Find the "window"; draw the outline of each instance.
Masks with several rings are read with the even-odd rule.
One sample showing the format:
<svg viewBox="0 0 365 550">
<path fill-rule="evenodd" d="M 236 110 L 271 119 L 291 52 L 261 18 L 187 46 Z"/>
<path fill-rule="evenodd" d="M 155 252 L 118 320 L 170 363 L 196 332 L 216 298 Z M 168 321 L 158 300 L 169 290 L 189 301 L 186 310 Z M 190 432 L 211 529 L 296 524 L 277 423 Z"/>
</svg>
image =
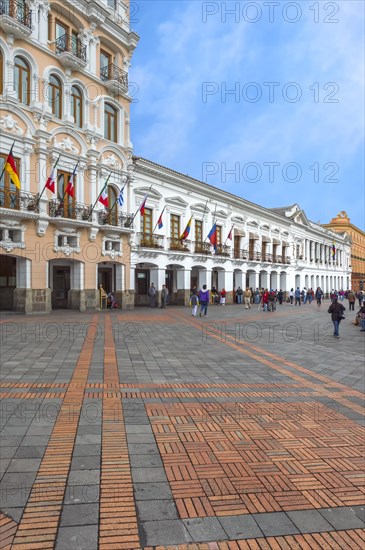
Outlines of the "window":
<svg viewBox="0 0 365 550">
<path fill-rule="evenodd" d="M 114 225 L 114 226 L 118 225 L 118 203 L 116 202 L 117 198 L 117 194 L 116 190 L 112 186 L 108 186 L 108 203 L 109 213 L 107 219 L 107 223 L 110 225 Z"/>
<path fill-rule="evenodd" d="M 180 216 L 172 214 L 171 213 L 170 224 L 170 235 L 172 239 L 176 239 L 178 240 L 180 236 Z"/>
<path fill-rule="evenodd" d="M 112 56 L 108 53 L 102 50 L 100 50 L 100 78 L 103 80 L 108 80 L 109 78 L 109 74 L 110 66 L 112 62 Z"/>
<path fill-rule="evenodd" d="M 48 102 L 51 107 L 53 113 L 57 118 L 62 119 L 62 85 L 60 79 L 54 75 L 50 75 L 49 81 Z"/>
<path fill-rule="evenodd" d="M 0 206 L 7 208 L 19 209 L 19 191 L 12 181 L 8 172 L 4 170 L 0 183 Z M 0 175 L 3 171 L 4 167 L 8 154 L 0 154 Z M 14 158 L 16 164 L 18 175 L 21 180 L 20 167 L 20 161 L 18 158 Z"/>
<path fill-rule="evenodd" d="M 195 220 L 195 241 L 200 243 L 201 242 L 203 241 L 202 234 L 202 221 Z"/>
<path fill-rule="evenodd" d="M 217 225 L 216 227 L 217 233 L 217 244 L 221 244 L 222 242 L 222 227 Z"/>
<path fill-rule="evenodd" d="M 77 176 L 75 175 L 73 180 L 74 188 L 74 197 L 70 197 L 68 193 L 65 193 L 68 184 L 71 176 L 71 173 L 63 171 L 58 171 L 57 176 L 57 195 L 60 201 L 59 213 L 62 217 L 71 218 L 73 219 L 75 216 L 76 188 L 76 180 Z"/>
<path fill-rule="evenodd" d="M 83 97 L 80 88 L 76 86 L 72 86 L 71 91 L 71 113 L 74 118 L 74 122 L 78 127 L 82 128 L 83 124 Z"/>
<path fill-rule="evenodd" d="M 146 208 L 145 207 L 145 211 L 144 216 L 141 216 L 141 232 L 145 234 L 151 234 L 152 232 L 152 209 Z"/>
<path fill-rule="evenodd" d="M 3 91 L 3 79 L 4 81 L 3 74 L 3 53 L 1 49 L 0 50 L 0 95 L 2 95 Z"/>
<path fill-rule="evenodd" d="M 104 137 L 109 140 L 117 142 L 117 123 L 118 117 L 117 110 L 111 105 L 105 102 L 104 117 Z"/>
<path fill-rule="evenodd" d="M 31 104 L 30 103 L 30 68 L 28 63 L 21 56 L 16 56 L 14 62 L 14 85 L 19 101 L 27 105 Z"/>
</svg>

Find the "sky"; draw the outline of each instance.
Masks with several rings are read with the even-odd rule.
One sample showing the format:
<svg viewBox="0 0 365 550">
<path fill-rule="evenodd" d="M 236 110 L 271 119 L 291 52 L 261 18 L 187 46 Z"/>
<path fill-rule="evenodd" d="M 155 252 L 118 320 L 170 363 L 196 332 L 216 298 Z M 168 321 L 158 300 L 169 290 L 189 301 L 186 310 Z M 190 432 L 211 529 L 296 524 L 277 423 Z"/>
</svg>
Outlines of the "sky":
<svg viewBox="0 0 365 550">
<path fill-rule="evenodd" d="M 135 154 L 269 208 L 298 203 L 313 222 L 327 223 L 344 209 L 353 223 L 364 231 L 364 4 L 363 0 L 317 1 L 263 1 L 223 2 L 192 0 L 131 0 L 131 26 L 141 37 L 134 54 L 130 71 L 131 115 L 131 135 Z"/>
</svg>

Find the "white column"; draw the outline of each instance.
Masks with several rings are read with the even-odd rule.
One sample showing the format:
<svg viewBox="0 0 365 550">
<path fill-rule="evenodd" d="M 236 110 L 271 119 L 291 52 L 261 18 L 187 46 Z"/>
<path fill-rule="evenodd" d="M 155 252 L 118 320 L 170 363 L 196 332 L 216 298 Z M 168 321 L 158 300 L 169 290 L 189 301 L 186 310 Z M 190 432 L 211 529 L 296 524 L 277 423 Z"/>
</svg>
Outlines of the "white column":
<svg viewBox="0 0 365 550">
<path fill-rule="evenodd" d="M 42 45 L 47 45 L 48 39 L 48 14 L 50 10 L 48 3 L 40 2 L 39 5 L 39 22 L 38 35 L 38 39 Z"/>
<path fill-rule="evenodd" d="M 235 271 L 235 289 L 236 291 L 238 287 L 241 287 L 243 289 L 246 285 L 246 273 L 241 271 Z M 232 277 L 232 281 L 233 283 L 233 279 Z"/>
<path fill-rule="evenodd" d="M 208 270 L 199 270 L 198 275 L 198 290 L 204 285 L 202 284 L 206 284 L 208 289 L 210 290 L 211 286 L 211 269 L 206 269 Z"/>
<path fill-rule="evenodd" d="M 274 289 L 274 290 L 278 289 L 278 276 L 277 272 L 272 272 L 270 278 L 270 288 Z"/>
</svg>

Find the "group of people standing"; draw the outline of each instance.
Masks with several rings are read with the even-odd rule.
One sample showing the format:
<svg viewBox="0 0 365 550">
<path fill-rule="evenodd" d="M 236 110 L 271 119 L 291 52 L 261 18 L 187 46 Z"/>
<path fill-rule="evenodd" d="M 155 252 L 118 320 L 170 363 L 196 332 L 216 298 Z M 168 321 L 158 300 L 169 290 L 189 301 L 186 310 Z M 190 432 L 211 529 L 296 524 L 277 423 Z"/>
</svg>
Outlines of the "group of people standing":
<svg viewBox="0 0 365 550">
<path fill-rule="evenodd" d="M 151 308 L 155 308 L 158 307 L 158 293 L 154 283 L 151 283 L 151 284 L 148 290 L 149 302 Z M 169 292 L 165 284 L 163 284 L 162 287 L 160 297 L 161 295 L 161 304 L 159 307 L 165 309 L 167 304 Z"/>
</svg>

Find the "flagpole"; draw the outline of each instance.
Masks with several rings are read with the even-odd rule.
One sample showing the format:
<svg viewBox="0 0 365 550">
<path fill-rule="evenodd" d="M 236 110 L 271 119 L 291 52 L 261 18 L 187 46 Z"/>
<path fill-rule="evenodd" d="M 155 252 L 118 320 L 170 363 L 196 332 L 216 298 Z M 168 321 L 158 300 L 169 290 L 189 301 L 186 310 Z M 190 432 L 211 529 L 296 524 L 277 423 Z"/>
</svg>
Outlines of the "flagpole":
<svg viewBox="0 0 365 550">
<path fill-rule="evenodd" d="M 214 213 L 213 222 L 213 227 L 214 225 L 216 216 L 217 204 L 216 202 L 216 204 Z M 208 236 L 207 236 L 205 240 L 208 239 Z"/>
<path fill-rule="evenodd" d="M 235 224 L 232 224 L 229 234 L 227 234 L 229 235 L 233 229 L 234 225 Z M 228 236 L 227 235 L 227 237 L 225 241 L 224 246 L 226 246 L 228 238 Z"/>
<path fill-rule="evenodd" d="M 7 162 L 7 160 L 5 160 L 4 164 L 0 177 L 0 181 L 1 181 L 4 174 Z M 7 159 L 11 153 L 12 155 L 12 151 L 15 143 L 15 140 L 14 140 L 10 150 Z"/>
<path fill-rule="evenodd" d="M 166 208 L 166 205 L 165 205 L 162 212 L 161 213 L 161 214 L 156 223 L 152 232 L 153 235 L 158 224 L 159 219 L 161 218 Z"/>
<path fill-rule="evenodd" d="M 36 202 L 34 209 L 36 209 L 38 205 L 45 190 L 46 186 L 46 184 L 45 184 L 42 191 L 39 196 Z M 51 174 L 54 171 L 57 166 L 61 156 L 60 154 L 57 160 L 52 169 L 52 170 Z"/>
<path fill-rule="evenodd" d="M 110 172 L 108 177 L 105 183 L 96 200 L 89 214 L 88 220 L 90 220 L 90 218 L 95 207 L 102 193 L 106 187 L 109 180 L 111 176 L 111 172 Z"/>
<path fill-rule="evenodd" d="M 141 206 L 140 204 L 136 211 L 131 221 L 131 224 L 133 224 L 133 222 L 137 214 L 140 209 L 140 205 Z M 150 191 L 153 185 L 154 184 L 152 184 L 146 194 L 144 200 L 146 200 L 148 196 L 148 194 Z"/>
</svg>

